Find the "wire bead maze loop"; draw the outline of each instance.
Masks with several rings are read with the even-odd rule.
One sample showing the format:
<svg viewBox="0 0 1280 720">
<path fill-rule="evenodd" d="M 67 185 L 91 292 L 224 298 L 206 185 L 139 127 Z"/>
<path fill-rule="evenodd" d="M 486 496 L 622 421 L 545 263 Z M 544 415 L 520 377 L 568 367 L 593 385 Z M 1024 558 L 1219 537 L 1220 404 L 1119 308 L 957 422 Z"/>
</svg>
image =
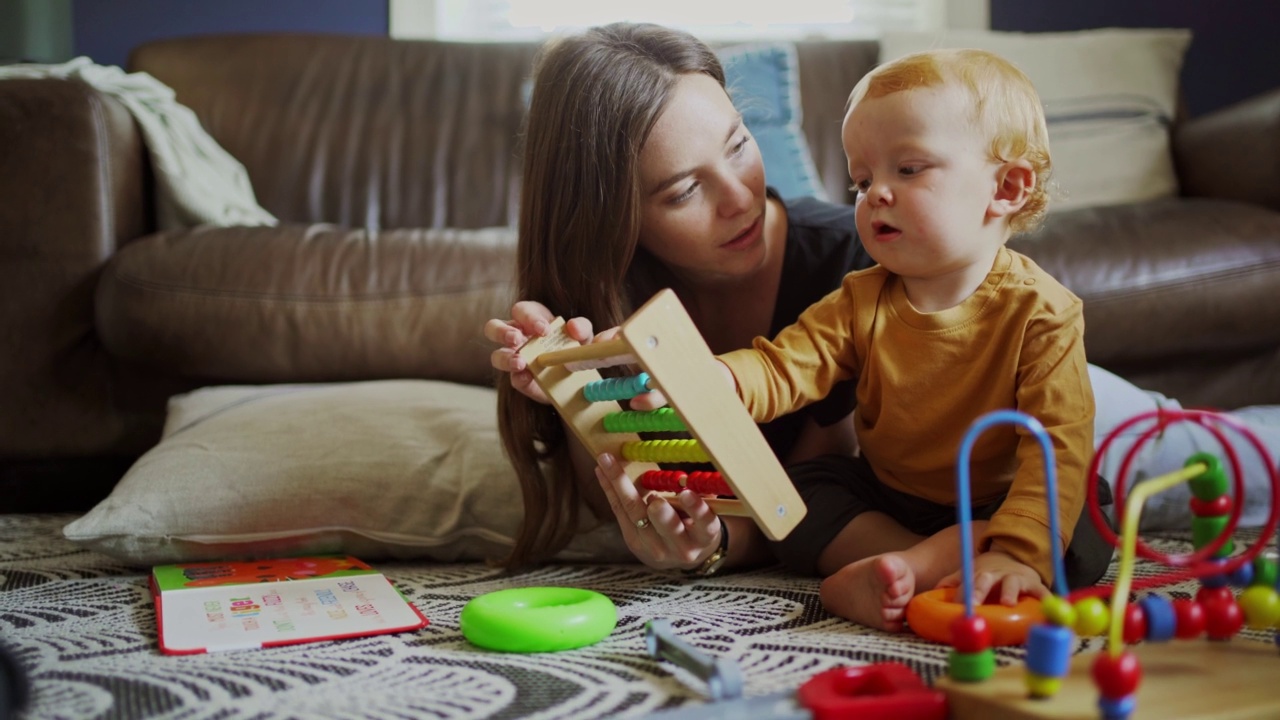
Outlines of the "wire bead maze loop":
<svg viewBox="0 0 1280 720">
<path fill-rule="evenodd" d="M 1257 556 L 1275 532 L 1280 516 L 1280 475 L 1263 442 L 1241 422 L 1223 414 L 1204 410 L 1167 410 L 1161 409 L 1140 414 L 1126 420 L 1109 433 L 1097 449 L 1089 469 L 1087 487 L 1087 505 L 1093 521 L 1101 536 L 1114 547 L 1120 548 L 1120 539 L 1108 524 L 1098 503 L 1097 482 L 1101 461 L 1114 441 L 1127 431 L 1142 423 L 1154 421 L 1141 435 L 1125 455 L 1115 482 L 1115 508 L 1123 509 L 1129 471 L 1140 450 L 1156 435 L 1175 423 L 1190 422 L 1202 427 L 1213 436 L 1227 456 L 1232 476 L 1233 502 L 1228 522 L 1219 535 L 1208 544 L 1191 553 L 1173 555 L 1157 552 L 1138 538 L 1135 550 L 1137 555 L 1181 570 L 1134 582 L 1131 590 L 1135 591 L 1187 578 L 1231 573 Z M 1230 539 L 1238 525 L 1245 488 L 1243 474 L 1238 454 L 1220 426 L 1225 426 L 1248 441 L 1268 471 L 1271 494 L 1270 513 L 1256 542 L 1243 552 L 1221 564 L 1210 561 Z M 1072 600 L 1108 594 L 1110 586 L 1079 590 L 1071 596 Z"/>
</svg>

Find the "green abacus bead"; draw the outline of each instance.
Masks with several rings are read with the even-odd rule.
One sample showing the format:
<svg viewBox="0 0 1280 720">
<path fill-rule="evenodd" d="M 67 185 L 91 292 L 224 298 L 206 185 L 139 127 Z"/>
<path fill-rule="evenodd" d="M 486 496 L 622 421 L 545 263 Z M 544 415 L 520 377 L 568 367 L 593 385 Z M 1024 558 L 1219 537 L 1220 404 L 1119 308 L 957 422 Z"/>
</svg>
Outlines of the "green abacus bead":
<svg viewBox="0 0 1280 720">
<path fill-rule="evenodd" d="M 954 680 L 960 682 L 979 682 L 990 678 L 995 672 L 994 652 L 992 648 L 987 649 L 977 653 L 962 653 L 952 650 L 949 656 L 949 676 Z"/>
<path fill-rule="evenodd" d="M 1275 587 L 1277 579 L 1277 563 L 1275 558 L 1264 555 L 1258 555 L 1253 562 L 1253 578 L 1250 584 L 1269 587 Z"/>
<path fill-rule="evenodd" d="M 1193 545 L 1197 550 L 1206 547 L 1222 534 L 1228 524 L 1229 516 L 1201 517 L 1192 517 L 1192 537 Z M 1214 556 L 1219 558 L 1227 556 L 1233 551 L 1234 545 L 1232 540 L 1228 539 Z"/>
<path fill-rule="evenodd" d="M 1221 461 L 1218 457 L 1210 453 L 1201 452 L 1190 456 L 1184 465 L 1185 467 L 1200 463 L 1205 464 L 1209 469 L 1189 481 L 1190 490 L 1195 497 L 1203 501 L 1211 501 L 1222 495 L 1227 493 L 1229 486 Z"/>
</svg>

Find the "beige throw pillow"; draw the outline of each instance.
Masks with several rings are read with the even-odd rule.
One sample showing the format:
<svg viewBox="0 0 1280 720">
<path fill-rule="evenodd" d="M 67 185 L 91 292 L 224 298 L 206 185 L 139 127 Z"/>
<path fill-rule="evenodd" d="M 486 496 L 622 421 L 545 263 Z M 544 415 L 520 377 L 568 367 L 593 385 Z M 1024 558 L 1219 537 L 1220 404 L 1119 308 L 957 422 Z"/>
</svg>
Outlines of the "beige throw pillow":
<svg viewBox="0 0 1280 720">
<path fill-rule="evenodd" d="M 888 33 L 881 41 L 881 63 L 928 48 L 969 47 L 990 50 L 1008 59 L 1025 72 L 1036 87 L 1046 108 L 1054 168 L 1052 179 L 1059 191 L 1051 194 L 1050 212 L 1086 207 L 1121 204 L 1177 195 L 1178 184 L 1170 150 L 1170 125 L 1177 111 L 1180 71 L 1191 33 L 1181 29 L 1105 29 L 1063 33 L 1015 33 L 972 31 L 949 31 L 941 33 Z"/>
<path fill-rule="evenodd" d="M 211 387 L 172 398 L 162 441 L 136 462 L 106 500 L 64 528 L 67 538 L 124 561 L 143 565 L 200 560 L 339 552 L 367 559 L 416 557 L 448 562 L 499 559 L 510 550 L 523 506 L 514 472 L 504 455 L 496 427 L 496 398 L 493 389 L 437 381 L 393 380 L 338 384 Z M 580 535 L 560 557 L 567 560 L 633 562 L 613 522 Z"/>
</svg>

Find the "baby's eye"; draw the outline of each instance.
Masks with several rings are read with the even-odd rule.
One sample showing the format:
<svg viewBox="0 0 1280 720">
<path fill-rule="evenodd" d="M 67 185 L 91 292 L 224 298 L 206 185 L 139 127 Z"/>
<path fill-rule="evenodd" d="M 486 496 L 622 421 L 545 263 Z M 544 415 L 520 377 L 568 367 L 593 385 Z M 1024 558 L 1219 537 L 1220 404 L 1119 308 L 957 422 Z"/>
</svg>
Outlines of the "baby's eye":
<svg viewBox="0 0 1280 720">
<path fill-rule="evenodd" d="M 855 180 L 853 185 L 848 189 L 853 192 L 862 193 L 866 193 L 870 186 L 870 179 L 863 179 L 861 180 Z"/>
<path fill-rule="evenodd" d="M 904 165 L 899 168 L 899 174 L 906 176 L 911 176 L 923 171 L 924 167 L 920 165 Z"/>
</svg>

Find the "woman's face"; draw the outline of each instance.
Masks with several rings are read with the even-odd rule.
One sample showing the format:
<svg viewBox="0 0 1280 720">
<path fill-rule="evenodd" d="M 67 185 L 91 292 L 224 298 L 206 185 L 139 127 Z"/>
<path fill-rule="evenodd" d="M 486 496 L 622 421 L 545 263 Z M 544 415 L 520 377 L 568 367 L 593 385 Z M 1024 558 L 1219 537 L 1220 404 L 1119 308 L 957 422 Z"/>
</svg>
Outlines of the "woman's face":
<svg viewBox="0 0 1280 720">
<path fill-rule="evenodd" d="M 712 282 L 741 278 L 760 268 L 766 260 L 763 228 L 766 204 L 764 168 L 757 145 L 722 87 L 712 77 L 694 72 L 679 79 L 669 103 L 654 125 L 640 156 L 642 219 L 640 245 L 685 279 L 694 282 Z"/>
</svg>

